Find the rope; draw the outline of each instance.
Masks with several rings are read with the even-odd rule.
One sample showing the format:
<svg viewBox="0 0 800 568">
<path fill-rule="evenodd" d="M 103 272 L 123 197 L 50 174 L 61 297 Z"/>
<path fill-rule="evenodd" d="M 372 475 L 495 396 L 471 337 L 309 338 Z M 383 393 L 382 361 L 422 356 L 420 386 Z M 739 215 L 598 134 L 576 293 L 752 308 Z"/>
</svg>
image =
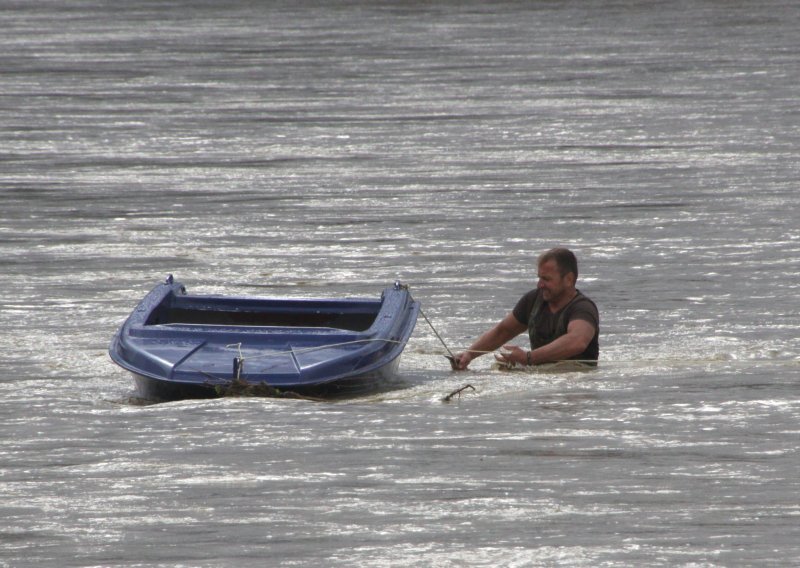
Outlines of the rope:
<svg viewBox="0 0 800 568">
<path fill-rule="evenodd" d="M 454 362 L 455 356 L 440 335 L 424 312 L 420 307 L 420 313 L 428 324 L 433 332 L 437 338 L 442 344 L 449 355 L 449 356 Z"/>
<path fill-rule="evenodd" d="M 381 342 L 399 344 L 404 344 L 404 342 L 396 340 L 380 338 L 370 338 L 366 339 L 362 339 L 310 347 L 298 349 L 291 349 L 280 351 L 271 351 L 249 356 L 246 359 L 250 360 L 255 359 L 283 355 L 295 355 L 313 351 L 362 343 L 377 342 Z M 242 353 L 241 348 L 241 343 L 226 345 L 227 348 L 237 347 L 240 359 L 244 362 L 245 358 Z"/>
<path fill-rule="evenodd" d="M 660 363 L 715 363 L 726 364 L 743 363 L 800 364 L 800 359 L 785 359 L 781 360 L 759 359 L 744 360 L 728 359 L 694 359 L 661 358 L 657 359 L 579 360 L 562 360 L 549 362 L 548 364 L 567 363 L 576 363 L 596 365 L 601 364 L 637 364 Z M 283 351 L 272 351 L 257 355 L 248 356 L 247 359 L 254 359 L 284 355 L 295 355 L 313 351 L 362 343 L 377 342 L 382 342 L 400 344 L 405 344 L 405 342 L 395 340 L 379 338 L 369 338 L 298 349 L 291 349 Z M 455 365 L 456 356 L 444 340 L 420 306 L 419 312 L 447 353 L 446 357 L 450 360 L 451 364 Z M 237 348 L 239 358 L 243 364 L 245 359 L 241 349 L 241 343 L 226 345 L 227 348 Z M 465 349 L 464 351 L 481 355 L 494 353 L 498 350 L 488 351 Z"/>
<path fill-rule="evenodd" d="M 708 358 L 687 359 L 681 358 L 658 358 L 646 359 L 623 359 L 603 360 L 605 359 L 591 360 L 569 359 L 563 360 L 551 361 L 545 364 L 546 365 L 561 363 L 575 363 L 604 365 L 611 364 L 654 364 L 663 363 L 708 364 L 712 363 L 719 364 L 768 364 L 791 365 L 800 365 L 800 359 L 768 359 L 764 358 L 756 359 L 730 359 Z M 497 352 L 495 351 L 489 351 L 471 350 L 467 349 L 468 352 L 482 354 L 489 354 Z"/>
</svg>

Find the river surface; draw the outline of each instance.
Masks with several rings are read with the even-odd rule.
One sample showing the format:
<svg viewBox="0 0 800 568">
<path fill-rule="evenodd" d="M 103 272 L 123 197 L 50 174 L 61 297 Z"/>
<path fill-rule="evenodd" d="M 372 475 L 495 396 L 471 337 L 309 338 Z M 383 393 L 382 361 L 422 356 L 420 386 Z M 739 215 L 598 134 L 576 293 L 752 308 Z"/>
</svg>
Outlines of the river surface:
<svg viewBox="0 0 800 568">
<path fill-rule="evenodd" d="M 751 2 L 682 1 L 416 2 L 0 1 L 0 567 L 82 566 L 792 566 L 800 556 L 800 186 L 800 5 L 790 0 Z M 106 355 L 111 336 L 140 299 L 170 273 L 196 293 L 312 297 L 375 297 L 396 279 L 408 284 L 425 311 L 405 349 L 395 389 L 321 404 L 254 397 L 141 405 L 130 377 Z M 554 245 L 572 247 L 580 260 L 579 288 L 597 302 L 601 315 L 601 363 L 595 371 L 500 371 L 484 356 L 463 373 L 451 372 L 432 326 L 452 351 L 465 348 L 535 284 L 535 256 Z M 468 383 L 474 387 L 447 404 L 441 398 Z"/>
</svg>

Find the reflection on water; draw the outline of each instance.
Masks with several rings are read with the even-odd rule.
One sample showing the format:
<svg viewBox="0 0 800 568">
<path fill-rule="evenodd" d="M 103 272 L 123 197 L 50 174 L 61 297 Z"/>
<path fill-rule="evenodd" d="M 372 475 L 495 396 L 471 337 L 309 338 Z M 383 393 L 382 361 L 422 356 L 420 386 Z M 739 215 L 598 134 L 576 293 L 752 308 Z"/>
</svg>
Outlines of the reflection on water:
<svg viewBox="0 0 800 568">
<path fill-rule="evenodd" d="M 760 4 L 555 3 L 346 5 L 191 3 L 173 7 L 137 2 L 110 6 L 20 4 L 0 12 L 0 87 L 0 286 L 0 396 L 3 417 L 0 565 L 364 565 L 738 565 L 789 564 L 798 556 L 797 483 L 797 308 L 800 241 L 797 224 L 798 11 L 794 3 L 775 0 Z M 397 279 L 408 284 L 452 352 L 459 351 L 503 316 L 534 283 L 534 258 L 556 243 L 574 248 L 581 262 L 580 288 L 598 302 L 602 319 L 601 362 L 592 372 L 549 369 L 498 371 L 487 355 L 462 374 L 451 372 L 437 336 L 421 320 L 404 354 L 396 389 L 326 403 L 242 397 L 141 406 L 129 378 L 105 353 L 112 334 L 148 289 L 171 273 L 197 293 L 312 297 L 371 296 Z M 469 383 L 472 387 L 446 403 L 441 399 Z"/>
</svg>

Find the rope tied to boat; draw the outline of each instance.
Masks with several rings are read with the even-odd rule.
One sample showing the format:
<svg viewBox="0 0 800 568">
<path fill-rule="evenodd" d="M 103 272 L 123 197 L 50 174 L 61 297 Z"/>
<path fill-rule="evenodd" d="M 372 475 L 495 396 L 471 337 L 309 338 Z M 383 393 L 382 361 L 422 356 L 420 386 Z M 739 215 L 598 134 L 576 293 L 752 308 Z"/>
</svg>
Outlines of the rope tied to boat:
<svg viewBox="0 0 800 568">
<path fill-rule="evenodd" d="M 236 347 L 238 352 L 238 356 L 234 357 L 233 362 L 233 377 L 235 381 L 241 381 L 241 373 L 243 368 L 244 362 L 244 357 L 241 348 L 242 344 L 240 341 L 239 343 L 226 345 L 226 348 Z"/>
<path fill-rule="evenodd" d="M 454 354 L 450 349 L 436 329 L 430 320 L 420 307 L 420 313 L 428 324 L 436 337 L 441 343 L 444 347 L 448 354 L 447 356 L 450 360 L 453 365 L 455 364 L 455 360 L 456 358 Z"/>
<path fill-rule="evenodd" d="M 375 342 L 380 342 L 398 344 L 406 344 L 407 342 L 385 338 L 366 338 L 361 339 L 302 348 L 292 348 L 285 350 L 266 351 L 253 355 L 249 355 L 246 359 L 251 360 L 276 356 L 285 355 L 294 355 L 321 350 L 340 347 L 357 344 Z M 236 347 L 238 350 L 238 358 L 243 363 L 245 359 L 242 353 L 241 347 L 241 343 L 226 345 L 226 348 L 232 348 Z"/>
</svg>

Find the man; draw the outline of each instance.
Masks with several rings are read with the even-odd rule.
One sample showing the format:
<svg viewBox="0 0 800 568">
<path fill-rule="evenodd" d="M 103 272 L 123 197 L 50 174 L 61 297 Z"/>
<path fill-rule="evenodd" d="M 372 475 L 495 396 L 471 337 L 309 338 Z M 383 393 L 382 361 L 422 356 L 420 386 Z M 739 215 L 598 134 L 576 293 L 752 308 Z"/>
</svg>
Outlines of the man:
<svg viewBox="0 0 800 568">
<path fill-rule="evenodd" d="M 475 341 L 468 350 L 457 355 L 452 363 L 456 370 L 464 370 L 474 358 L 503 346 L 505 352 L 495 356 L 497 360 L 505 364 L 535 365 L 566 360 L 577 360 L 587 362 L 596 362 L 599 354 L 599 315 L 595 303 L 575 288 L 578 275 L 577 259 L 570 250 L 563 248 L 554 248 L 541 255 L 538 260 L 538 287 L 524 295 L 509 314 Z M 505 343 L 527 330 L 531 344 L 531 351 Z"/>
</svg>

